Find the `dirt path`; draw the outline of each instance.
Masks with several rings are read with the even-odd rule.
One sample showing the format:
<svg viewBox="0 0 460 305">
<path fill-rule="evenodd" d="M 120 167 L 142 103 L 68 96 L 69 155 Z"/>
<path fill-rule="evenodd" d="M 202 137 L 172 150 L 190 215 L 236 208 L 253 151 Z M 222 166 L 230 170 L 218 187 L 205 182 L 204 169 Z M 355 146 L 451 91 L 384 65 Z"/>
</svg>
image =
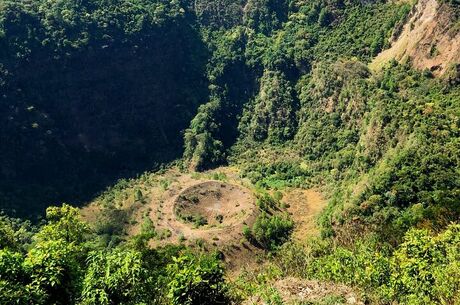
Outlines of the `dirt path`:
<svg viewBox="0 0 460 305">
<path fill-rule="evenodd" d="M 115 209 L 125 212 L 128 218 L 125 222 L 125 229 L 128 236 L 134 236 L 140 233 L 150 218 L 157 235 L 148 242 L 153 247 L 162 245 L 183 243 L 191 247 L 203 247 L 208 250 L 217 249 L 224 253 L 229 273 L 237 275 L 241 267 L 251 271 L 260 263 L 260 259 L 264 254 L 262 250 L 249 243 L 242 234 L 244 226 L 252 226 L 257 216 L 258 210 L 255 204 L 255 196 L 252 192 L 251 184 L 246 180 L 241 178 L 237 169 L 230 167 L 223 167 L 218 169 L 202 173 L 184 173 L 174 168 L 161 173 L 153 173 L 142 177 L 127 187 L 114 190 L 109 198 Z M 284 192 L 282 201 L 290 206 L 288 210 L 296 224 L 292 239 L 303 242 L 307 236 L 313 236 L 318 234 L 318 230 L 315 224 L 315 219 L 326 204 L 319 191 L 313 189 L 309 190 L 292 189 Z M 177 217 L 175 207 L 180 195 L 191 198 L 198 197 L 200 204 L 190 210 L 181 210 L 186 215 L 201 214 L 207 218 L 208 225 L 196 227 L 192 221 L 184 221 L 184 217 Z M 104 199 L 100 198 L 82 210 L 83 217 L 92 223 L 96 223 L 104 210 Z M 218 216 L 222 216 L 223 221 L 216 221 Z"/>
</svg>

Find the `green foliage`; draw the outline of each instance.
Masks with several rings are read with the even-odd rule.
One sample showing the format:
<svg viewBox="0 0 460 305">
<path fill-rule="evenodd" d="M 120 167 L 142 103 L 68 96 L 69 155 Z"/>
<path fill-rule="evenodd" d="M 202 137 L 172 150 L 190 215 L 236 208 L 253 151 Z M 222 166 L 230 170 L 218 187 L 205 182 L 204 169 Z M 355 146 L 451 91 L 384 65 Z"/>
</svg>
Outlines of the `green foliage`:
<svg viewBox="0 0 460 305">
<path fill-rule="evenodd" d="M 242 133 L 247 135 L 256 141 L 260 141 L 267 140 L 272 143 L 279 143 L 292 138 L 296 127 L 296 119 L 295 112 L 297 108 L 293 88 L 286 79 L 284 74 L 278 71 L 276 72 L 266 70 L 260 80 L 261 85 L 259 93 L 255 100 L 251 110 L 246 113 L 247 118 L 243 117 L 242 120 L 243 124 L 240 128 L 242 129 Z M 245 127 L 245 121 L 248 121 Z"/>
<path fill-rule="evenodd" d="M 328 26 L 331 22 L 332 17 L 331 14 L 326 7 L 323 7 L 320 12 L 318 18 L 318 24 L 323 27 Z"/>
<path fill-rule="evenodd" d="M 85 242 L 89 228 L 79 218 L 78 210 L 67 205 L 60 207 L 50 207 L 47 211 L 47 221 L 33 237 L 33 244 L 26 254 L 19 252 L 15 253 L 8 249 L 1 249 L 0 266 L 0 280 L 2 284 L 0 290 L 0 303 L 7 303 L 13 296 L 23 305 L 26 300 L 30 300 L 36 304 L 62 304 L 75 303 L 78 297 L 79 287 L 84 266 L 84 259 L 86 251 Z"/>
<path fill-rule="evenodd" d="M 307 178 L 311 175 L 310 170 L 302 167 L 302 164 L 299 164 L 298 160 L 282 160 L 271 162 L 263 163 L 258 160 L 256 156 L 250 156 L 251 158 L 245 163 L 242 171 L 242 175 L 250 179 L 252 183 L 253 183 L 259 187 L 269 189 L 282 189 L 290 186 L 295 187 L 302 187 L 307 184 Z"/>
<path fill-rule="evenodd" d="M 125 225 L 128 219 L 128 215 L 126 211 L 121 209 L 113 208 L 106 208 L 98 214 L 94 224 L 93 224 L 95 232 L 103 239 L 105 245 L 113 246 L 119 243 L 121 239 L 121 237 L 124 233 Z"/>
<path fill-rule="evenodd" d="M 277 209 L 280 204 L 279 200 L 276 199 L 269 194 L 265 192 L 264 192 L 259 195 L 258 196 L 256 203 L 260 210 L 264 211 L 265 212 L 269 212 L 272 210 Z"/>
<path fill-rule="evenodd" d="M 7 304 L 26 304 L 32 300 L 41 300 L 43 296 L 41 291 L 37 291 L 36 287 L 31 284 L 31 280 L 27 270 L 24 265 L 24 258 L 22 254 L 13 252 L 7 249 L 0 249 L 0 303 Z"/>
<path fill-rule="evenodd" d="M 275 261 L 286 274 L 339 282 L 351 285 L 357 285 L 374 292 L 367 296 L 390 302 L 395 300 L 400 304 L 456 304 L 460 299 L 459 289 L 460 281 L 457 275 L 459 271 L 460 239 L 460 225 L 452 224 L 444 231 L 436 235 L 432 234 L 424 229 L 413 229 L 406 233 L 403 242 L 394 250 L 386 245 L 377 243 L 369 239 L 356 243 L 352 249 L 337 247 L 330 243 L 318 243 L 314 241 L 310 242 L 306 249 L 291 245 L 281 248 Z"/>
<path fill-rule="evenodd" d="M 40 241 L 52 241 L 61 239 L 68 243 L 74 243 L 79 244 L 83 242 L 85 238 L 85 234 L 89 231 L 88 227 L 80 218 L 79 210 L 67 204 L 64 204 L 60 207 L 49 207 L 46 212 L 47 225 L 46 223 L 35 236 Z"/>
<path fill-rule="evenodd" d="M 168 266 L 168 275 L 171 280 L 168 285 L 169 291 L 168 295 L 172 303 L 176 305 L 223 304 L 227 304 L 226 289 L 223 277 L 223 271 L 220 261 L 214 256 L 205 256 L 199 257 L 189 254 L 185 254 L 181 256 L 173 259 L 174 262 Z"/>
<path fill-rule="evenodd" d="M 224 182 L 228 181 L 228 178 L 226 174 L 222 172 L 216 172 L 212 174 L 211 177 L 213 180 L 224 181 Z"/>
<path fill-rule="evenodd" d="M 5 215 L 0 215 L 0 249 L 8 248 L 12 250 L 16 250 L 26 249 L 27 245 L 31 243 L 31 236 L 32 238 L 34 228 L 31 225 L 29 221 L 24 221 L 17 219 L 10 218 Z"/>
<path fill-rule="evenodd" d="M 158 232 L 155 229 L 155 227 L 153 221 L 147 216 L 148 217 L 144 217 L 144 219 L 141 225 L 141 229 L 140 233 L 136 235 L 133 239 L 134 243 L 137 244 L 137 247 L 141 247 L 147 245 L 149 240 L 158 236 Z"/>
<path fill-rule="evenodd" d="M 252 234 L 250 227 L 249 228 L 246 224 L 243 228 L 242 235 L 243 233 L 243 235 L 246 239 L 247 240 L 251 242 L 253 237 Z"/>
<path fill-rule="evenodd" d="M 262 212 L 257 218 L 252 228 L 252 232 L 251 234 L 257 242 L 261 244 L 265 248 L 272 251 L 277 249 L 277 247 L 281 245 L 288 240 L 293 229 L 294 225 L 293 221 L 286 215 L 277 215 L 269 216 L 266 212 Z"/>
<path fill-rule="evenodd" d="M 450 225 L 446 231 L 434 237 L 430 235 L 428 231 L 424 230 L 412 230 L 407 233 L 402 244 L 398 248 L 395 252 L 391 260 L 391 276 L 388 289 L 390 296 L 399 300 L 404 304 L 422 304 L 445 303 L 455 304 L 460 301 L 460 280 L 457 275 L 460 270 L 459 260 L 460 256 L 460 225 Z"/>
<path fill-rule="evenodd" d="M 191 167 L 196 170 L 202 170 L 206 168 L 208 164 L 217 164 L 222 161 L 222 148 L 223 150 L 222 142 L 213 138 L 213 132 L 214 134 L 219 127 L 213 118 L 214 113 L 219 105 L 219 101 L 214 101 L 200 106 L 198 113 L 192 121 L 189 129 L 186 130 L 184 137 L 185 146 L 184 157 L 191 161 Z"/>
<path fill-rule="evenodd" d="M 206 218 L 204 216 L 200 215 L 196 215 L 194 218 L 194 226 L 198 228 L 198 227 L 206 225 L 208 223 Z"/>
<path fill-rule="evenodd" d="M 143 263 L 141 254 L 133 250 L 125 249 L 117 249 L 107 253 L 99 251 L 89 253 L 87 261 L 88 266 L 82 284 L 82 293 L 78 304 L 84 305 L 101 304 L 148 304 L 154 296 L 151 295 L 153 290 L 149 287 L 155 284 L 146 267 Z"/>
<path fill-rule="evenodd" d="M 44 304 L 67 303 L 73 303 L 77 300 L 79 284 L 81 280 L 84 255 L 84 250 L 73 242 L 69 243 L 62 239 L 48 240 L 37 243 L 29 252 L 24 262 L 24 266 L 29 272 L 33 287 L 43 295 Z"/>
<path fill-rule="evenodd" d="M 215 29 L 224 28 L 230 28 L 239 24 L 242 22 L 243 9 L 244 3 L 243 1 L 236 0 L 218 0 L 214 1 L 206 0 L 198 0 L 193 2 L 193 11 L 195 14 L 199 23 L 207 27 Z"/>
<path fill-rule="evenodd" d="M 443 228 L 459 214 L 458 199 L 459 180 L 456 171 L 458 159 L 452 156 L 458 155 L 458 109 L 456 103 L 459 97 L 458 89 L 445 90 L 435 81 L 405 67 L 392 64 L 390 69 L 379 75 L 369 89 L 373 87 L 369 102 L 370 110 L 364 113 L 364 125 L 359 133 L 358 149 L 352 153 L 352 162 L 344 165 L 331 163 L 339 172 L 348 169 L 348 175 L 341 175 L 335 179 L 345 178 L 339 185 L 341 190 L 331 202 L 331 209 L 323 219 L 329 217 L 329 224 L 337 222 L 356 229 L 363 226 L 380 233 L 383 239 L 398 243 L 404 232 L 413 226 L 422 222 L 433 228 Z M 360 183 L 367 186 L 354 193 L 348 192 L 352 187 Z M 338 159 L 344 155 L 339 151 L 334 157 Z M 340 212 L 338 206 L 345 206 L 345 210 Z M 358 176 L 361 171 L 368 174 Z M 347 234 L 349 239 L 351 229 Z"/>
<path fill-rule="evenodd" d="M 200 102 L 207 98 L 208 90 L 204 75 L 208 53 L 185 3 L 167 0 L 139 1 L 122 0 L 54 1 L 0 0 L 0 83 L 1 99 L 0 116 L 8 119 L 2 121 L 0 137 L 2 144 L 0 156 L 2 170 L 0 182 L 0 207 L 23 217 L 35 218 L 43 212 L 49 203 L 70 200 L 76 203 L 84 203 L 122 176 L 132 176 L 181 156 L 182 140 L 181 131 L 187 127 Z"/>
<path fill-rule="evenodd" d="M 242 168 L 242 174 L 259 188 L 275 190 L 319 184 L 327 185 L 333 196 L 320 221 L 325 239 L 312 242 L 306 249 L 288 242 L 294 224 L 288 215 L 281 214 L 281 193 L 262 193 L 256 202 L 262 212 L 252 228 L 243 227 L 245 239 L 274 252 L 280 270 L 288 274 L 345 283 L 375 292 L 382 302 L 406 304 L 459 304 L 459 226 L 448 224 L 460 216 L 459 170 L 460 140 L 458 65 L 452 64 L 444 79 L 435 79 L 432 72 L 417 73 L 407 64 L 392 62 L 380 72 L 371 72 L 366 64 L 388 46 L 390 36 L 397 36 L 412 5 L 406 2 L 348 1 L 199 0 L 190 2 L 162 0 L 16 1 L 0 0 L 0 116 L 5 119 L 0 132 L 0 206 L 10 211 L 34 205 L 36 211 L 59 198 L 75 198 L 76 202 L 85 202 L 108 183 L 179 156 L 183 132 L 185 164 L 199 171 L 230 161 Z M 48 209 L 46 220 L 35 233 L 29 224 L 0 216 L 0 304 L 208 304 L 228 302 L 221 263 L 214 257 L 147 249 L 150 238 L 164 239 L 172 235 L 170 229 L 156 230 L 150 217 L 144 220 L 134 242 L 123 245 L 124 227 L 130 216 L 123 206 L 127 200 L 144 202 L 144 188 L 134 188 L 133 179 L 123 179 L 98 198 L 104 210 L 96 220 L 94 233 L 79 218 L 78 211 L 68 205 Z M 267 283 L 270 279 L 262 276 L 246 289 L 255 291 L 266 303 L 281 304 L 280 294 Z M 183 218 L 200 226 L 207 223 L 201 215 L 187 215 Z M 171 180 L 163 179 L 158 182 L 165 192 L 170 186 Z M 455 15 L 458 11 L 453 2 L 446 1 Z M 212 179 L 225 180 L 224 174 L 215 173 Z M 197 239 L 196 245 L 203 249 L 206 241 Z M 343 302 L 333 298 L 322 303 Z M 437 49 L 434 44 L 430 55 L 436 55 Z"/>
<path fill-rule="evenodd" d="M 199 170 L 210 168 L 225 161 L 225 152 L 235 141 L 238 136 L 238 119 L 240 115 L 245 101 L 249 98 L 253 87 L 251 73 L 245 64 L 244 51 L 247 38 L 245 30 L 239 27 L 226 31 L 203 31 L 204 38 L 208 44 L 208 48 L 214 52 L 207 66 L 207 75 L 210 90 L 209 101 L 199 107 L 198 112 L 192 121 L 189 128 L 185 131 L 184 140 L 185 149 L 184 154 L 185 159 L 190 162 L 192 168 Z"/>
<path fill-rule="evenodd" d="M 143 201 L 144 197 L 143 193 L 142 192 L 140 189 L 137 189 L 135 192 L 135 200 L 138 201 Z"/>
<path fill-rule="evenodd" d="M 40 227 L 37 233 L 31 232 L 33 243 L 25 249 L 7 246 L 0 248 L 0 304 L 7 304 L 114 304 L 166 304 L 166 293 L 165 288 L 168 282 L 166 266 L 172 262 L 171 257 L 177 255 L 180 248 L 174 247 L 159 248 L 155 250 L 147 248 L 145 243 L 129 243 L 112 249 L 99 247 L 93 241 L 94 237 L 89 230 L 87 225 L 81 222 L 78 210 L 67 205 L 48 209 L 47 222 Z M 143 230 L 151 230 L 151 224 L 145 224 Z"/>
<path fill-rule="evenodd" d="M 269 34 L 275 30 L 281 27 L 282 22 L 285 22 L 287 18 L 288 8 L 288 1 L 260 0 L 249 0 L 245 7 L 244 24 L 250 28 L 264 34 Z"/>
</svg>

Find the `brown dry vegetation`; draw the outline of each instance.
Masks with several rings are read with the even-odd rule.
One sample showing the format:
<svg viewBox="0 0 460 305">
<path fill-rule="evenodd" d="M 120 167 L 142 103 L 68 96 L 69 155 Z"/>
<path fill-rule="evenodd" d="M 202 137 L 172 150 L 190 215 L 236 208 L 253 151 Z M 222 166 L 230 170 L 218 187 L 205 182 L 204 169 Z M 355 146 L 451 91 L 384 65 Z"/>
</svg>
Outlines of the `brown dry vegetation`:
<svg viewBox="0 0 460 305">
<path fill-rule="evenodd" d="M 283 197 L 283 201 L 289 206 L 288 210 L 295 223 L 295 228 L 293 232 L 292 239 L 299 242 L 305 241 L 309 237 L 318 236 L 319 232 L 318 228 L 316 224 L 316 219 L 320 213 L 326 206 L 327 202 L 323 197 L 319 190 L 315 189 L 301 190 L 303 189 L 293 189 L 286 192 L 285 196 Z"/>
</svg>

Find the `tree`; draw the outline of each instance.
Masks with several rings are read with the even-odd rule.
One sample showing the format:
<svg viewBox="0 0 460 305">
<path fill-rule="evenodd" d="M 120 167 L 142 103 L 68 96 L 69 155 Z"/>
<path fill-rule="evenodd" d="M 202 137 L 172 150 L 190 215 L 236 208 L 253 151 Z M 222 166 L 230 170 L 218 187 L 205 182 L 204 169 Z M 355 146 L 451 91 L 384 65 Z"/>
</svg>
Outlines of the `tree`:
<svg viewBox="0 0 460 305">
<path fill-rule="evenodd" d="M 190 305 L 213 304 L 227 304 L 228 300 L 226 296 L 226 289 L 223 276 L 224 274 L 223 268 L 216 256 L 206 256 L 198 257 L 191 254 L 184 254 L 174 259 L 174 262 L 167 267 L 168 275 L 170 278 L 168 295 L 173 305 Z"/>
<path fill-rule="evenodd" d="M 254 107 L 250 114 L 251 117 L 247 132 L 254 140 L 259 141 L 267 140 L 272 143 L 279 143 L 291 139 L 296 131 L 297 120 L 296 119 L 297 101 L 294 96 L 294 90 L 286 79 L 285 75 L 281 72 L 277 71 L 270 71 L 266 70 L 263 75 L 260 82 L 260 91 L 254 102 Z"/>
<path fill-rule="evenodd" d="M 31 279 L 30 285 L 34 290 L 39 291 L 45 304 L 68 304 L 75 303 L 79 295 L 81 278 L 85 267 L 86 247 L 85 241 L 88 228 L 85 223 L 80 220 L 78 209 L 72 207 L 65 204 L 60 207 L 48 207 L 46 216 L 47 222 L 34 237 L 34 242 L 24 261 L 24 267 L 27 271 Z"/>
<path fill-rule="evenodd" d="M 80 218 L 79 210 L 67 204 L 64 204 L 60 207 L 51 207 L 47 208 L 46 213 L 47 224 L 42 227 L 35 237 L 39 241 L 57 240 L 61 239 L 68 243 L 80 244 L 84 242 L 86 235 L 89 231 L 87 224 L 83 222 Z"/>
<path fill-rule="evenodd" d="M 252 234 L 259 243 L 269 250 L 274 250 L 288 240 L 293 229 L 294 225 L 293 221 L 286 215 L 281 216 L 277 215 L 269 216 L 266 212 L 262 212 L 260 216 L 257 219 L 254 225 L 252 230 Z"/>
<path fill-rule="evenodd" d="M 102 251 L 94 251 L 89 254 L 87 262 L 88 266 L 82 284 L 82 293 L 78 304 L 83 305 L 136 304 L 144 304 L 151 303 L 154 297 L 153 290 L 154 282 L 148 270 L 143 264 L 141 253 L 131 249 L 124 249 L 118 248 L 110 252 Z"/>
<path fill-rule="evenodd" d="M 185 148 L 184 153 L 184 158 L 190 162 L 190 167 L 196 170 L 202 170 L 223 161 L 223 144 L 216 136 L 219 130 L 219 124 L 215 121 L 217 113 L 221 107 L 219 98 L 214 100 L 199 107 L 198 113 L 192 121 L 189 128 L 185 131 L 184 140 L 184 144 Z"/>
<path fill-rule="evenodd" d="M 320 12 L 318 18 L 318 24 L 323 27 L 328 26 L 331 22 L 332 20 L 332 16 L 327 7 L 323 7 Z"/>
<path fill-rule="evenodd" d="M 20 253 L 14 252 L 8 249 L 0 249 L 0 304 L 30 304 L 30 302 L 35 302 L 35 304 L 43 303 L 43 295 L 31 285 L 31 279 L 27 270 L 24 265 L 24 256 Z"/>
<path fill-rule="evenodd" d="M 256 30 L 258 32 L 268 35 L 273 31 L 281 27 L 282 23 L 287 20 L 288 6 L 288 1 L 281 0 L 249 0 L 246 5 L 244 9 L 244 23 L 251 28 Z"/>
</svg>

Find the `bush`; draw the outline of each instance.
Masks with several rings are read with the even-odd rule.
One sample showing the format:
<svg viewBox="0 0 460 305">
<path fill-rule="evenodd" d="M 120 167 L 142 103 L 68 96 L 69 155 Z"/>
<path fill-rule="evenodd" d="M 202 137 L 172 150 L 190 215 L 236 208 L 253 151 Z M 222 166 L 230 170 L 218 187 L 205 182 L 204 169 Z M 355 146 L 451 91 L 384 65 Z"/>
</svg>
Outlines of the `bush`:
<svg viewBox="0 0 460 305">
<path fill-rule="evenodd" d="M 294 222 L 290 219 L 288 215 L 279 215 L 269 216 L 267 213 L 263 212 L 258 217 L 253 227 L 252 232 L 252 236 L 265 248 L 269 250 L 274 250 L 288 240 L 292 231 L 294 226 Z"/>
<path fill-rule="evenodd" d="M 436 236 L 431 235 L 429 231 L 424 229 L 411 229 L 404 237 L 404 242 L 393 251 L 381 243 L 376 243 L 370 239 L 365 242 L 356 242 L 352 249 L 341 247 L 334 247 L 330 244 L 323 244 L 319 252 L 313 248 L 317 247 L 317 241 L 305 249 L 289 245 L 285 247 L 277 254 L 281 257 L 276 261 L 279 267 L 289 275 L 304 276 L 310 278 L 339 282 L 351 285 L 357 285 L 373 291 L 378 299 L 411 305 L 420 304 L 457 304 L 460 300 L 460 279 L 458 275 L 460 271 L 460 224 L 454 224 Z"/>
<path fill-rule="evenodd" d="M 198 228 L 198 227 L 203 226 L 208 224 L 208 222 L 206 218 L 204 216 L 200 215 L 196 215 L 195 217 L 194 215 L 194 226 Z"/>
<path fill-rule="evenodd" d="M 258 198 L 256 203 L 259 208 L 263 211 L 267 212 L 272 209 L 274 209 L 278 206 L 279 202 L 279 201 L 272 197 L 267 193 L 262 193 Z"/>
<path fill-rule="evenodd" d="M 406 235 L 404 241 L 394 254 L 391 260 L 391 277 L 388 289 L 391 297 L 397 299 L 404 304 L 457 304 L 460 300 L 460 279 L 458 275 L 460 271 L 460 225 L 451 225 L 446 231 L 436 236 L 431 236 L 427 230 L 411 230 Z"/>
<path fill-rule="evenodd" d="M 222 223 L 224 218 L 224 216 L 220 214 L 215 217 L 216 221 L 219 221 L 217 222 Z"/>
<path fill-rule="evenodd" d="M 109 304 L 124 304 L 145 303 L 152 298 L 151 291 L 149 287 L 153 285 L 153 280 L 148 274 L 148 269 L 142 264 L 142 257 L 139 252 L 127 249 L 117 249 L 111 252 L 105 252 L 99 251 L 90 253 L 88 260 L 88 268 L 82 283 L 83 284 L 80 305 L 94 305 L 98 304 L 102 305 Z"/>
<path fill-rule="evenodd" d="M 245 238 L 249 241 L 252 241 L 252 234 L 251 230 L 248 226 L 244 226 L 243 229 L 242 233 Z"/>
<path fill-rule="evenodd" d="M 173 305 L 190 305 L 213 304 L 228 304 L 228 300 L 226 294 L 226 287 L 224 283 L 224 271 L 222 265 L 216 256 L 207 256 L 199 257 L 189 254 L 185 254 L 172 260 L 175 261 L 167 267 L 169 280 L 168 287 L 169 291 L 168 296 Z"/>
</svg>

